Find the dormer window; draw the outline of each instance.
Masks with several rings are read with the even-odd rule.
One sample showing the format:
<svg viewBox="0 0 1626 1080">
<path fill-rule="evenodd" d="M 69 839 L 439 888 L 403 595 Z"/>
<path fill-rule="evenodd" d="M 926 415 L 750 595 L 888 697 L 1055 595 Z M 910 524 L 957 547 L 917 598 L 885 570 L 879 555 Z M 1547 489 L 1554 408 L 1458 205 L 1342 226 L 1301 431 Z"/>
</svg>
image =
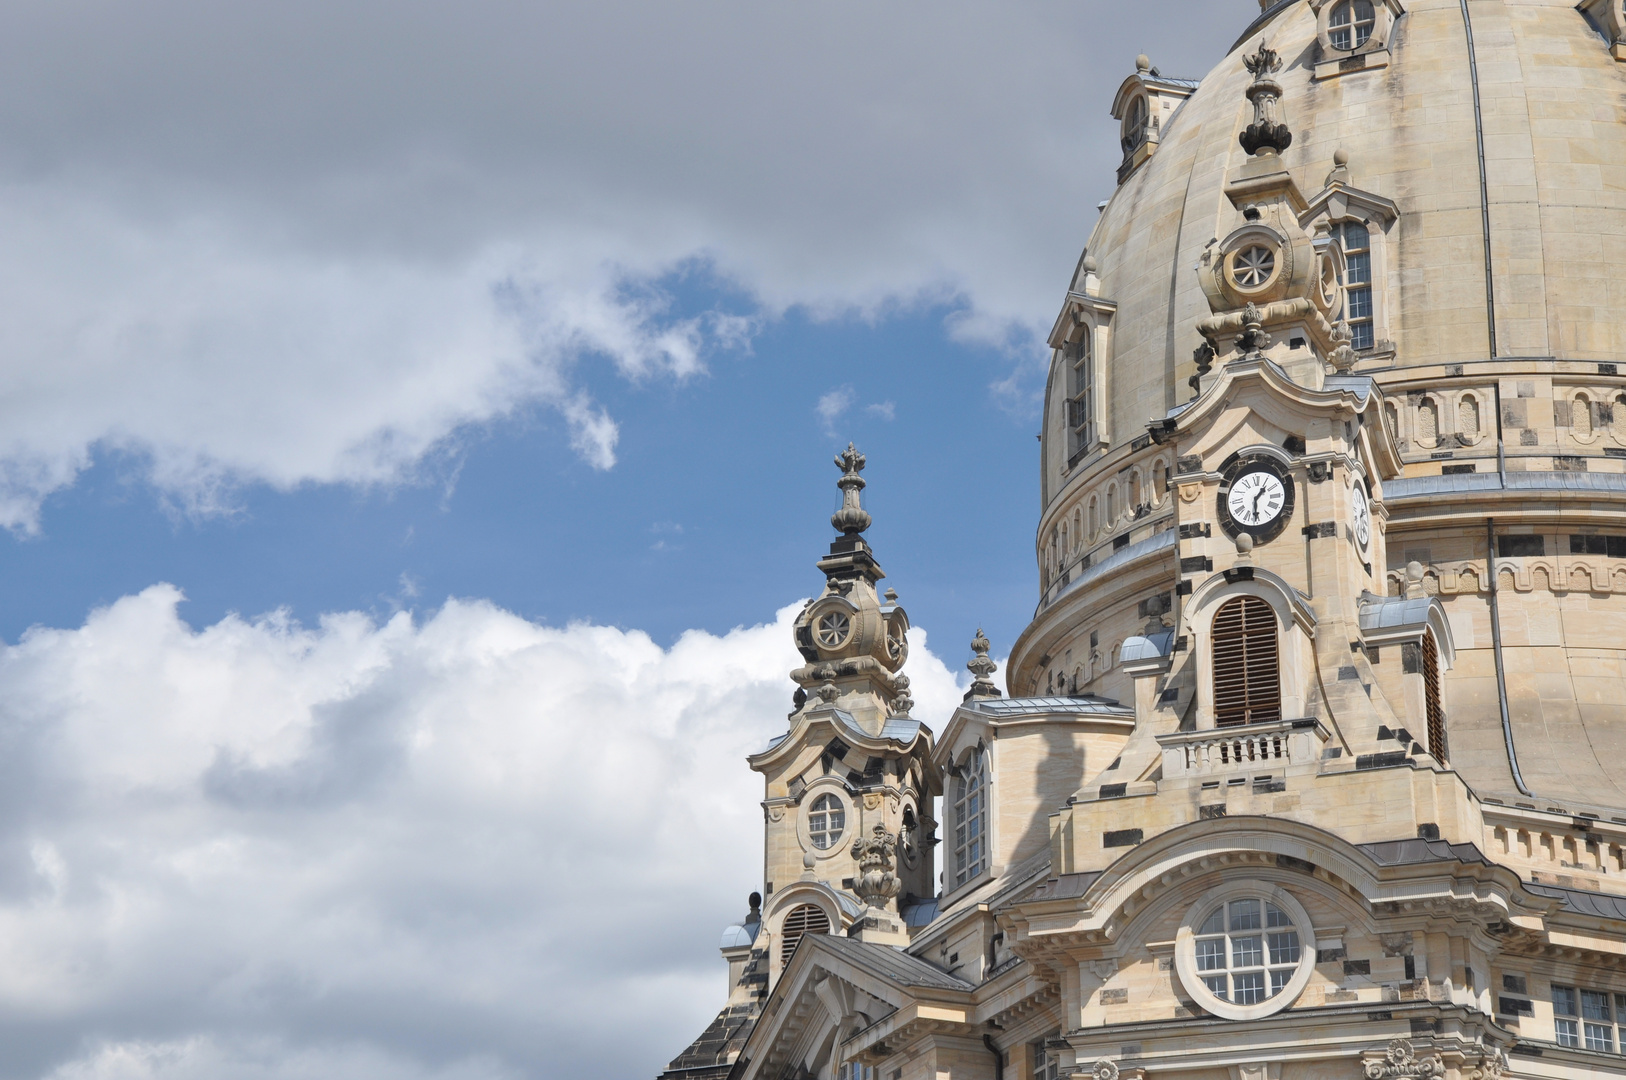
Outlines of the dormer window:
<svg viewBox="0 0 1626 1080">
<path fill-rule="evenodd" d="M 1345 278 L 1345 316 L 1352 334 L 1351 346 L 1358 351 L 1374 349 L 1375 343 L 1373 289 L 1372 246 L 1371 234 L 1365 225 L 1359 222 L 1343 222 L 1334 225 L 1333 230 L 1343 249 L 1346 267 Z"/>
<path fill-rule="evenodd" d="M 1122 147 L 1126 157 L 1131 155 L 1146 143 L 1149 124 L 1149 110 L 1146 96 L 1136 96 L 1129 105 L 1128 112 L 1123 121 L 1122 130 Z"/>
<path fill-rule="evenodd" d="M 954 878 L 956 887 L 963 885 L 986 872 L 988 864 L 987 839 L 988 826 L 986 756 L 980 748 L 971 753 L 956 779 L 954 797 Z"/>
<path fill-rule="evenodd" d="M 1068 370 L 1067 423 L 1070 433 L 1069 457 L 1094 446 L 1094 360 L 1090 328 L 1086 326 L 1082 339 L 1067 346 Z"/>
<path fill-rule="evenodd" d="M 1329 21 L 1329 37 L 1334 48 L 1346 51 L 1352 51 L 1365 45 L 1371 38 L 1376 25 L 1377 14 L 1372 0 L 1344 0 L 1333 8 Z"/>
</svg>

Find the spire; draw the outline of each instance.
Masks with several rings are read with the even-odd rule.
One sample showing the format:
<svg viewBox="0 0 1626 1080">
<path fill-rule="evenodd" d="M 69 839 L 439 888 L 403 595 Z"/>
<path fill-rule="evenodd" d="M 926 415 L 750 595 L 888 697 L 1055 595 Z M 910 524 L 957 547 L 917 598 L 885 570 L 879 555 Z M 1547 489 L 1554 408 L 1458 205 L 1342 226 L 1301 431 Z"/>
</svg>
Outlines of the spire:
<svg viewBox="0 0 1626 1080">
<path fill-rule="evenodd" d="M 969 701 L 978 698 L 995 698 L 1003 696 L 990 677 L 997 671 L 997 664 L 988 656 L 991 644 L 980 627 L 971 645 L 976 656 L 966 665 L 975 678 L 963 701 Z"/>
<path fill-rule="evenodd" d="M 1254 78 L 1245 94 L 1254 107 L 1254 121 L 1239 135 L 1239 141 L 1248 154 L 1255 156 L 1280 154 L 1290 146 L 1293 136 L 1286 124 L 1280 120 L 1280 102 L 1282 87 L 1271 77 L 1283 67 L 1280 55 L 1261 40 L 1258 53 L 1244 58 L 1244 64 Z"/>
<path fill-rule="evenodd" d="M 829 554 L 817 565 L 838 588 L 847 588 L 849 583 L 861 577 L 872 584 L 885 577 L 862 534 L 872 525 L 872 517 L 862 506 L 861 493 L 867 485 L 860 474 L 866 467 L 866 458 L 852 443 L 834 462 L 843 472 L 837 483 L 843 495 L 843 506 L 830 518 L 832 526 L 842 534 L 831 545 Z"/>
</svg>

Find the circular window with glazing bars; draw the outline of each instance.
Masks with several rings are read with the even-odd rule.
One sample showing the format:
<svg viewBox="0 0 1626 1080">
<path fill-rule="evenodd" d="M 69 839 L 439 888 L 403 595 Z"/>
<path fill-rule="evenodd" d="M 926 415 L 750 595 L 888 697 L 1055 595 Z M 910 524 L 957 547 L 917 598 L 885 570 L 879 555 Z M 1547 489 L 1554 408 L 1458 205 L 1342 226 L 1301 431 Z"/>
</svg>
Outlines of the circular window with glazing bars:
<svg viewBox="0 0 1626 1080">
<path fill-rule="evenodd" d="M 1176 967 L 1183 986 L 1207 1011 L 1227 1019 L 1253 1019 L 1285 1009 L 1297 999 L 1310 979 L 1315 959 L 1315 936 L 1304 907 L 1283 889 L 1266 884 L 1242 882 L 1214 889 L 1190 909 L 1177 937 Z"/>
<path fill-rule="evenodd" d="M 1377 13 L 1372 0 L 1344 0 L 1332 10 L 1329 20 L 1329 40 L 1334 48 L 1343 51 L 1352 51 L 1361 47 L 1371 40 L 1376 27 Z"/>
</svg>

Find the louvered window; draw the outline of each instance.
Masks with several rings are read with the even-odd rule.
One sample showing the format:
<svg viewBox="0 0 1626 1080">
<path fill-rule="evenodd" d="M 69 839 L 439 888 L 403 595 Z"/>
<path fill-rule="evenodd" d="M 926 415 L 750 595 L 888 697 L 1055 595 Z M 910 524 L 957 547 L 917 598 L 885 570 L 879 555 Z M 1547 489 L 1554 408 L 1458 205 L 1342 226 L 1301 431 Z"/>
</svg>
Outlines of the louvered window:
<svg viewBox="0 0 1626 1080">
<path fill-rule="evenodd" d="M 794 909 L 786 916 L 781 928 L 781 965 L 788 963 L 801 939 L 807 934 L 829 934 L 830 924 L 823 910 L 815 905 L 803 905 Z"/>
<path fill-rule="evenodd" d="M 1438 761 L 1445 762 L 1449 753 L 1444 713 L 1442 708 L 1437 642 L 1431 630 L 1425 632 L 1422 644 L 1422 669 L 1424 684 L 1429 751 Z"/>
<path fill-rule="evenodd" d="M 1275 612 L 1268 603 L 1254 596 L 1242 596 L 1225 603 L 1216 615 L 1213 624 L 1213 681 L 1216 723 L 1221 726 L 1274 722 L 1282 719 L 1279 674 L 1279 650 Z"/>
</svg>

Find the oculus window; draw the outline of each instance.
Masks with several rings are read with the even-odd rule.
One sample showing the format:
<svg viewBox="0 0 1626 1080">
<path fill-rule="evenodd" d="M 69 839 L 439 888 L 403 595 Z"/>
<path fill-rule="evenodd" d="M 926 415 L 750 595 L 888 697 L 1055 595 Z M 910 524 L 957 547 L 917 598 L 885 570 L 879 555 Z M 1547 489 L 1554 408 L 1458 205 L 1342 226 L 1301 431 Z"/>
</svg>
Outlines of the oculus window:
<svg viewBox="0 0 1626 1080">
<path fill-rule="evenodd" d="M 1239 882 L 1213 891 L 1190 910 L 1177 938 L 1176 969 L 1187 991 L 1207 1010 L 1225 1019 L 1255 1019 L 1289 1007 L 1307 985 L 1314 966 L 1316 941 L 1304 908 L 1285 890 L 1262 883 Z"/>
<path fill-rule="evenodd" d="M 1377 13 L 1372 0 L 1344 0 L 1334 8 L 1329 20 L 1329 37 L 1333 48 L 1344 51 L 1352 51 L 1362 47 L 1370 41 L 1376 27 Z"/>
<path fill-rule="evenodd" d="M 814 846 L 821 851 L 832 849 L 839 841 L 844 831 L 846 813 L 844 803 L 834 794 L 821 795 L 813 804 L 808 819 L 809 838 Z"/>
</svg>

